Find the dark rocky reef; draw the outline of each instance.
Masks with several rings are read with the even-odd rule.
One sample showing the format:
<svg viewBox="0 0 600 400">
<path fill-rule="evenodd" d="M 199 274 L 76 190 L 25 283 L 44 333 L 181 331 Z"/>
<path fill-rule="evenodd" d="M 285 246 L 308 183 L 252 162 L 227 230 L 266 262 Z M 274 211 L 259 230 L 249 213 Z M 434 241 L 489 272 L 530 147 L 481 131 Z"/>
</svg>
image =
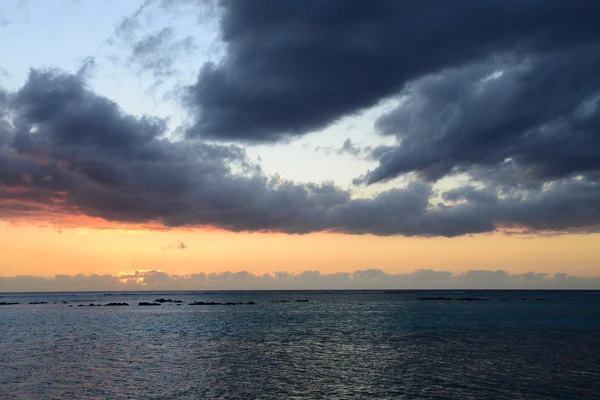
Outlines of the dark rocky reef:
<svg viewBox="0 0 600 400">
<path fill-rule="evenodd" d="M 83 304 L 79 304 L 78 307 L 100 307 L 103 305 L 99 304 L 97 304 L 91 303 L 87 305 Z"/>
<path fill-rule="evenodd" d="M 141 306 L 159 306 L 162 304 L 158 303 L 143 302 L 139 302 L 138 305 Z"/>
<path fill-rule="evenodd" d="M 8 302 L 2 301 L 4 302 L 0 302 L 0 305 L 16 305 L 21 303 L 15 302 Z"/>
<path fill-rule="evenodd" d="M 484 298 L 468 297 L 464 297 L 462 298 L 458 298 L 455 300 L 460 301 L 488 301 L 491 299 Z"/>
<path fill-rule="evenodd" d="M 33 305 L 48 304 L 48 302 L 40 301 L 32 301 L 34 302 L 30 302 L 27 304 Z"/>
<path fill-rule="evenodd" d="M 181 300 L 177 300 L 161 298 L 159 299 L 154 300 L 154 302 L 159 303 L 183 303 L 183 301 Z"/>
<path fill-rule="evenodd" d="M 124 302 L 112 302 L 105 305 L 106 306 L 129 306 L 129 304 Z"/>
</svg>

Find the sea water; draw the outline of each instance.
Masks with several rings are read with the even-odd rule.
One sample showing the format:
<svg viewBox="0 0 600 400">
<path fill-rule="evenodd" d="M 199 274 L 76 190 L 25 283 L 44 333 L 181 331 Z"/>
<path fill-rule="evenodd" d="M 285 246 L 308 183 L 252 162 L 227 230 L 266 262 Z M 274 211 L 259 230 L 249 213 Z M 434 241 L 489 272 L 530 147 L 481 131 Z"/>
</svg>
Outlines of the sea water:
<svg viewBox="0 0 600 400">
<path fill-rule="evenodd" d="M 0 305 L 0 399 L 209 399 L 213 398 L 256 399 L 600 399 L 600 291 L 240 291 L 231 292 L 42 293 L 0 294 L 0 303 L 21 303 Z M 139 302 L 151 302 L 170 299 L 155 306 L 139 306 Z M 110 303 L 125 303 L 129 305 L 106 306 Z"/>
</svg>

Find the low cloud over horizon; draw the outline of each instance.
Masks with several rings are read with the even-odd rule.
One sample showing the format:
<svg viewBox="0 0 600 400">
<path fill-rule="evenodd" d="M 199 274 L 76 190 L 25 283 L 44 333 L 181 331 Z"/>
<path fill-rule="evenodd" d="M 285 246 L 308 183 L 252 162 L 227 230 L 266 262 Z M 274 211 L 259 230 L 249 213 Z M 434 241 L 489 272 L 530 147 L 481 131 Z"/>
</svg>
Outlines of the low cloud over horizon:
<svg viewBox="0 0 600 400">
<path fill-rule="evenodd" d="M 459 273 L 436 270 L 417 270 L 411 273 L 387 273 L 379 269 L 368 269 L 351 272 L 321 273 L 317 270 L 306 270 L 300 273 L 294 273 L 281 271 L 259 275 L 245 271 L 214 273 L 198 273 L 186 275 L 169 274 L 159 270 L 139 270 L 127 273 L 101 275 L 97 274 L 57 275 L 50 277 L 28 276 L 0 277 L 0 292 L 105 291 L 204 290 L 367 290 L 371 289 L 392 290 L 448 289 L 483 290 L 487 289 L 576 290 L 600 290 L 600 276 L 592 277 L 580 277 L 562 273 L 553 274 L 537 273 L 512 274 L 504 270 L 487 271 L 483 270 L 470 270 Z"/>
</svg>

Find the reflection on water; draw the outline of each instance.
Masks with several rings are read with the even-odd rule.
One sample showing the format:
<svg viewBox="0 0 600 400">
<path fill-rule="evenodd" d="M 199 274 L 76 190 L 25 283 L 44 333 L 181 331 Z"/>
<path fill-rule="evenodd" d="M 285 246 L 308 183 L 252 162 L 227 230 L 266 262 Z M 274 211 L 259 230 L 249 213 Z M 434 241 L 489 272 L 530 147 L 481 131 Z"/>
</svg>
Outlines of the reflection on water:
<svg viewBox="0 0 600 400">
<path fill-rule="evenodd" d="M 592 399 L 600 392 L 600 295 L 589 292 L 482 292 L 474 293 L 428 292 L 259 292 L 179 293 L 122 294 L 82 293 L 2 295 L 1 301 L 22 303 L 0 306 L 0 398 L 240 398 L 312 398 L 344 399 L 351 398 L 467 398 Z M 487 297 L 491 301 L 418 301 L 423 297 L 455 297 Z M 138 302 L 152 302 L 160 297 L 184 300 L 182 305 L 168 301 L 157 307 L 139 307 Z M 198 306 L 188 305 L 193 302 L 253 302 L 257 304 Z M 111 307 L 77 307 L 81 304 L 102 304 L 125 301 L 131 306 Z M 298 304 L 298 298 L 310 301 Z M 49 304 L 27 304 L 43 301 Z"/>
</svg>

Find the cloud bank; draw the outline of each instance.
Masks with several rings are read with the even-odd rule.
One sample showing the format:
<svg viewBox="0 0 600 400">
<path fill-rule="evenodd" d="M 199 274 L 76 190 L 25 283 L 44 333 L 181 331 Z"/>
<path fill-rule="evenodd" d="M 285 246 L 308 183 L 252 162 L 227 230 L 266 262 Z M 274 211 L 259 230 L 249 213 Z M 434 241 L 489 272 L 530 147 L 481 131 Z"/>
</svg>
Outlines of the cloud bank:
<svg viewBox="0 0 600 400">
<path fill-rule="evenodd" d="M 495 55 L 503 55 L 521 60 L 571 49 L 578 54 L 587 53 L 582 45 L 597 42 L 600 32 L 595 16 L 600 12 L 600 5 L 584 0 L 577 0 L 567 3 L 559 0 L 489 1 L 466 0 L 458 3 L 380 0 L 350 4 L 346 1 L 293 0 L 282 3 L 275 0 L 259 0 L 249 3 L 232 0 L 222 0 L 221 4 L 221 35 L 228 52 L 222 63 L 204 65 L 194 86 L 190 87 L 190 104 L 201 113 L 190 133 L 216 138 L 255 141 L 271 141 L 304 134 L 324 127 L 341 117 L 374 105 L 383 99 L 399 94 L 408 82 L 430 74 L 483 61 Z"/>
<path fill-rule="evenodd" d="M 243 148 L 233 145 L 220 145 L 192 139 L 175 142 L 167 138 L 164 121 L 156 118 L 131 116 L 123 113 L 115 103 L 90 91 L 80 76 L 58 72 L 33 70 L 27 82 L 17 93 L 5 95 L 5 119 L 0 132 L 0 217 L 6 220 L 49 219 L 51 223 L 60 224 L 65 216 L 80 215 L 123 223 L 157 224 L 166 227 L 195 226 L 213 226 L 233 231 L 273 231 L 289 233 L 306 233 L 318 231 L 333 231 L 353 234 L 447 236 L 494 231 L 501 226 L 532 230 L 595 231 L 600 221 L 600 187 L 595 175 L 553 181 L 550 185 L 535 179 L 521 177 L 516 161 L 507 161 L 495 169 L 480 168 L 473 172 L 473 185 L 441 193 L 436 192 L 429 182 L 417 180 L 402 188 L 388 190 L 372 198 L 354 199 L 349 191 L 338 188 L 333 184 L 299 184 L 266 175 L 248 159 Z M 440 195 L 444 202 L 434 202 Z"/>
<path fill-rule="evenodd" d="M 347 273 L 343 272 L 327 274 L 323 274 L 316 270 L 307 270 L 297 274 L 286 272 L 276 272 L 272 274 L 257 275 L 247 272 L 198 273 L 182 276 L 155 270 L 145 270 L 117 275 L 57 275 L 53 277 L 18 276 L 14 277 L 0 277 L 0 292 L 43 291 L 111 291 L 134 290 L 305 290 L 398 289 L 568 289 L 577 290 L 581 289 L 600 290 L 600 277 L 577 277 L 562 273 L 551 275 L 539 273 L 512 274 L 503 270 L 492 271 L 472 270 L 456 274 L 446 271 L 420 270 L 410 273 L 394 274 L 375 269 L 367 269 Z"/>
<path fill-rule="evenodd" d="M 599 232 L 600 222 L 600 56 L 600 26 L 596 20 L 600 5 L 587 0 L 463 1 L 459 3 L 381 0 L 369 2 L 295 0 L 220 1 L 218 8 L 225 55 L 219 63 L 200 66 L 197 81 L 187 87 L 184 101 L 193 123 L 180 129 L 186 137 L 175 141 L 164 120 L 150 116 L 127 115 L 117 104 L 88 88 L 85 75 L 56 70 L 32 70 L 26 83 L 16 92 L 0 91 L 0 219 L 11 221 L 41 221 L 59 226 L 74 216 L 127 224 L 142 224 L 159 228 L 211 226 L 232 231 L 303 233 L 326 231 L 359 234 L 449 237 L 508 229 L 531 233 Z M 333 184 L 298 183 L 267 175 L 247 156 L 242 144 L 284 141 L 325 127 L 342 118 L 392 98 L 398 105 L 378 118 L 374 126 L 380 134 L 396 137 L 397 145 L 374 147 L 368 157 L 379 164 L 354 182 L 372 184 L 403 176 L 408 184 L 365 199 Z M 132 58 L 159 74 L 169 74 L 173 54 L 191 50 L 191 41 L 173 47 L 173 30 L 168 27 L 135 43 Z M 439 178 L 466 175 L 466 185 L 440 191 L 435 184 Z M 135 14 L 117 29 L 125 37 L 138 28 Z M 348 140 L 338 152 L 357 155 L 364 151 Z M 155 4 L 167 8 L 173 1 L 145 2 L 140 11 Z"/>
</svg>

